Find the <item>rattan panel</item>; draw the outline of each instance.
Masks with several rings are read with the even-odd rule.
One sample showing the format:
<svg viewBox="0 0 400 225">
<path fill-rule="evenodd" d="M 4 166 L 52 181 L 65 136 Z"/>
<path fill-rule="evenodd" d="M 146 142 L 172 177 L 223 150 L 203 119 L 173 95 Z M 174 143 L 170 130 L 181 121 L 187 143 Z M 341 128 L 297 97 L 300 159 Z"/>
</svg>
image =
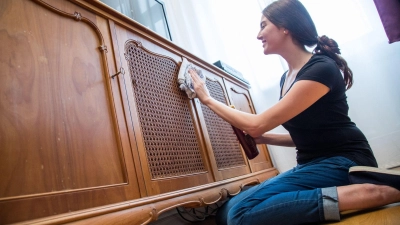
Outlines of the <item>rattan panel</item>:
<svg viewBox="0 0 400 225">
<path fill-rule="evenodd" d="M 138 113 L 149 165 L 153 179 L 205 172 L 205 168 L 200 151 L 200 147 L 195 132 L 192 118 L 189 111 L 189 107 L 187 97 L 184 92 L 180 91 L 176 80 L 179 67 L 172 59 L 165 57 L 153 54 L 142 47 L 139 43 L 132 41 L 126 44 L 125 52 L 125 56 L 128 61 L 137 107 Z"/>
<path fill-rule="evenodd" d="M 202 105 L 202 109 L 207 128 L 208 133 L 210 137 L 210 141 L 213 149 L 217 164 L 217 166 L 219 169 L 245 165 L 244 159 L 239 146 L 239 143 L 230 124 L 225 121 L 206 106 Z M 211 81 L 207 79 L 206 84 L 211 96 L 224 104 L 227 104 L 224 92 L 219 82 L 215 81 Z"/>
</svg>

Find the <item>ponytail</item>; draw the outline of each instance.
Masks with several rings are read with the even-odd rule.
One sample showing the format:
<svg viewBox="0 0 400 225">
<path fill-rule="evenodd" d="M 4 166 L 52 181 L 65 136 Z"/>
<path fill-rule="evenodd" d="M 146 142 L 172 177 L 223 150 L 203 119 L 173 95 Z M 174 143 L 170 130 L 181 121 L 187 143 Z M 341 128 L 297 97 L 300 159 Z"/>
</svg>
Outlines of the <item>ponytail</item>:
<svg viewBox="0 0 400 225">
<path fill-rule="evenodd" d="M 325 55 L 333 59 L 336 63 L 343 74 L 344 80 L 346 86 L 346 90 L 350 89 L 352 87 L 353 83 L 353 74 L 351 70 L 348 66 L 346 61 L 340 55 L 340 50 L 337 43 L 332 39 L 324 35 L 320 37 L 318 37 L 318 40 L 317 45 L 313 51 L 314 54 L 318 54 Z"/>
</svg>

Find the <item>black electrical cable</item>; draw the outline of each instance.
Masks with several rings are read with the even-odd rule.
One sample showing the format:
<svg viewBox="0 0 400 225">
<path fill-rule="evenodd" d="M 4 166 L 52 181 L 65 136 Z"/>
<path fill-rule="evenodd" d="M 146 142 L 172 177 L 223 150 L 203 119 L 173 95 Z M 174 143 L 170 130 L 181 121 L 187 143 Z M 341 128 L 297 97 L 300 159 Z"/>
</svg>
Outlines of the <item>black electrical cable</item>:
<svg viewBox="0 0 400 225">
<path fill-rule="evenodd" d="M 214 205 L 207 205 L 207 206 L 200 208 L 204 210 L 199 210 L 198 208 L 194 208 L 178 207 L 176 209 L 178 213 L 181 217 L 183 219 L 186 221 L 194 223 L 204 221 L 207 217 L 211 216 L 215 216 L 216 213 L 220 206 L 216 202 Z"/>
</svg>

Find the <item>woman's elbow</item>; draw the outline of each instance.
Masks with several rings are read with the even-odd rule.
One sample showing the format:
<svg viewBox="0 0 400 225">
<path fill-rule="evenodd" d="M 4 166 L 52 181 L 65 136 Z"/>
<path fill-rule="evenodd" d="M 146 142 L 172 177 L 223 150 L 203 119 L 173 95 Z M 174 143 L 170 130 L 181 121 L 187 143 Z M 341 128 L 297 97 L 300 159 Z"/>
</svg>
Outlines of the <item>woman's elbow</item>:
<svg viewBox="0 0 400 225">
<path fill-rule="evenodd" d="M 265 132 L 259 128 L 257 127 L 255 128 L 251 128 L 246 131 L 246 133 L 253 137 L 258 137 L 264 134 Z"/>
<path fill-rule="evenodd" d="M 273 122 L 265 123 L 265 118 L 264 118 L 259 115 L 256 115 L 251 122 L 247 124 L 247 129 L 245 129 L 246 133 L 253 137 L 259 137 L 263 135 L 264 133 L 269 131 L 276 127 L 275 123 Z M 271 119 L 270 119 L 269 121 L 275 121 Z"/>
<path fill-rule="evenodd" d="M 255 124 L 250 126 L 246 131 L 250 136 L 255 137 L 259 137 L 263 135 L 265 133 L 271 130 L 276 127 L 276 126 L 269 124 L 265 124 L 255 123 Z"/>
</svg>

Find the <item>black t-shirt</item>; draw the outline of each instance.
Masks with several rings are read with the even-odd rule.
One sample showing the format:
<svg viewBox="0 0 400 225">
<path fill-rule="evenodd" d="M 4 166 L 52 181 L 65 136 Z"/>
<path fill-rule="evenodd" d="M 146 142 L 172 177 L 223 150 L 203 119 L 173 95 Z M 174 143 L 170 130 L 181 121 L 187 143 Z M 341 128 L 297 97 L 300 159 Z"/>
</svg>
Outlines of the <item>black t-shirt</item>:
<svg viewBox="0 0 400 225">
<path fill-rule="evenodd" d="M 297 152 L 297 163 L 303 164 L 320 157 L 343 156 L 355 162 L 360 166 L 378 166 L 371 149 L 365 136 L 350 119 L 348 115 L 349 106 L 348 108 L 345 84 L 342 75 L 337 65 L 331 58 L 321 55 L 313 55 L 309 61 L 304 65 L 298 73 L 292 85 L 296 82 L 302 80 L 310 80 L 320 82 L 328 87 L 330 91 L 308 108 L 290 120 L 281 125 L 288 130 L 296 146 Z M 281 77 L 281 91 L 286 77 L 285 74 Z"/>
</svg>

